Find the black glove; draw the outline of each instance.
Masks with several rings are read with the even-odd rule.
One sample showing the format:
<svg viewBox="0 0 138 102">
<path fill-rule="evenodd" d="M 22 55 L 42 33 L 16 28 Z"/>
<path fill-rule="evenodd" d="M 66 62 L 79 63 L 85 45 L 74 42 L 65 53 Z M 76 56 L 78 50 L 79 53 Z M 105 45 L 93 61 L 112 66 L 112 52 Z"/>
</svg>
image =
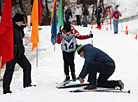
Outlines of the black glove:
<svg viewBox="0 0 138 102">
<path fill-rule="evenodd" d="M 93 38 L 93 34 L 89 34 L 88 37 L 89 38 Z"/>
<path fill-rule="evenodd" d="M 62 33 L 60 29 L 58 32 L 58 36 L 61 36 L 61 32 Z"/>
</svg>

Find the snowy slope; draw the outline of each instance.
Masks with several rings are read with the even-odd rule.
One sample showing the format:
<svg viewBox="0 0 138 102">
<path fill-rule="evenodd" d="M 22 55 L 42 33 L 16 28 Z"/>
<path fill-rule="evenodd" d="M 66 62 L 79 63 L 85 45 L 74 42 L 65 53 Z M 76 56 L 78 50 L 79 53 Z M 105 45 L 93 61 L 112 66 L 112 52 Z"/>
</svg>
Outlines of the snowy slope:
<svg viewBox="0 0 138 102">
<path fill-rule="evenodd" d="M 26 33 L 24 40 L 26 47 L 26 51 L 25 53 L 32 65 L 32 84 L 36 84 L 37 86 L 38 87 L 34 87 L 23 89 L 22 85 L 23 83 L 22 78 L 23 80 L 22 69 L 20 68 L 16 68 L 11 85 L 12 94 L 8 94 L 4 95 L 2 94 L 2 90 L 1 81 L 0 84 L 0 102 L 25 102 L 23 101 L 30 102 L 91 102 L 89 101 L 96 102 L 137 102 L 138 98 L 138 83 L 137 78 L 138 80 L 138 73 L 137 75 L 138 70 L 137 65 L 138 67 L 138 40 L 135 40 L 135 35 L 133 34 L 125 35 L 125 33 L 121 31 L 121 26 L 119 26 L 120 31 L 119 34 L 115 35 L 114 36 L 113 31 L 105 31 L 106 27 L 111 27 L 108 25 L 104 25 L 101 30 L 99 30 L 95 29 L 96 25 L 95 24 L 94 29 L 89 29 L 92 27 L 90 25 L 86 28 L 79 26 L 75 26 L 75 27 L 82 35 L 85 34 L 89 34 L 90 30 L 92 30 L 92 31 L 94 35 L 93 42 L 94 46 L 99 48 L 106 52 L 107 53 L 115 60 L 116 64 L 116 68 L 115 73 L 109 78 L 112 80 L 116 80 L 121 79 L 125 84 L 125 90 L 130 89 L 132 93 L 130 94 L 108 93 L 71 93 L 67 92 L 69 91 L 77 88 L 65 89 L 57 89 L 56 86 L 55 82 L 61 82 L 64 80 L 63 67 L 63 62 L 62 58 L 61 45 L 56 44 L 56 51 L 54 51 L 54 47 L 51 43 L 50 41 L 51 33 L 50 35 L 51 30 L 51 26 L 45 26 L 41 27 L 43 28 L 39 33 L 40 37 L 39 46 L 39 67 L 36 67 L 36 54 L 35 49 L 32 53 L 31 48 L 32 46 L 30 42 L 30 37 L 31 33 L 25 31 Z M 80 72 L 84 62 L 84 61 L 76 52 L 75 59 L 76 71 L 76 75 L 78 76 Z M 79 45 L 80 44 L 85 44 L 92 43 L 92 39 L 89 39 L 85 40 L 77 40 Z M 132 27 L 133 28 L 138 25 L 132 22 L 123 23 L 123 27 L 125 30 L 125 25 L 128 24 L 128 27 Z M 3 75 L 5 69 L 2 69 L 2 77 Z M 138 22 L 138 20 L 135 20 L 135 22 Z M 85 81 L 86 83 L 87 81 L 87 77 Z"/>
</svg>

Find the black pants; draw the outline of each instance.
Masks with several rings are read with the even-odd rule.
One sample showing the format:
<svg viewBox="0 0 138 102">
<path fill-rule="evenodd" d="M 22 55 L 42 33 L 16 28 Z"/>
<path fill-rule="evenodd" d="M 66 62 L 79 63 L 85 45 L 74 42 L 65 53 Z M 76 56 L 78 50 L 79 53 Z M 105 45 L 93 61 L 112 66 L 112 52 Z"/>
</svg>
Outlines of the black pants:
<svg viewBox="0 0 138 102">
<path fill-rule="evenodd" d="M 75 70 L 74 57 L 75 51 L 68 53 L 70 52 L 64 52 L 63 50 L 63 54 L 64 66 L 64 71 L 65 75 L 69 75 L 69 66 L 72 74 L 73 72 L 74 74 Z"/>
<path fill-rule="evenodd" d="M 76 15 L 77 22 L 77 26 L 78 25 L 82 26 L 81 25 L 80 15 Z"/>
<path fill-rule="evenodd" d="M 14 59 L 8 62 L 7 61 L 6 68 L 4 75 L 3 82 L 3 91 L 7 92 L 8 91 L 10 90 L 10 84 L 12 79 L 13 71 L 14 73 L 15 64 L 17 63 L 22 67 L 23 71 L 23 86 L 24 88 L 29 86 L 30 84 L 31 86 L 31 65 L 29 61 L 28 60 L 24 54 L 20 59 L 16 60 L 18 59 Z"/>
<path fill-rule="evenodd" d="M 89 71 L 88 82 L 90 82 L 90 83 L 98 86 L 99 87 L 111 88 L 115 88 L 117 85 L 117 81 L 112 80 L 112 81 L 107 80 L 114 72 L 115 68 L 116 67 L 112 66 L 102 63 L 98 62 L 91 62 L 89 66 Z M 97 71 L 99 74 L 98 80 L 97 77 Z"/>
<path fill-rule="evenodd" d="M 99 23 L 101 23 L 100 19 L 102 18 L 98 17 L 97 20 L 97 26 L 101 27 L 100 26 L 101 24 Z"/>
<path fill-rule="evenodd" d="M 69 17 L 68 17 L 64 19 L 67 20 L 65 21 L 71 24 L 69 21 Z"/>
</svg>

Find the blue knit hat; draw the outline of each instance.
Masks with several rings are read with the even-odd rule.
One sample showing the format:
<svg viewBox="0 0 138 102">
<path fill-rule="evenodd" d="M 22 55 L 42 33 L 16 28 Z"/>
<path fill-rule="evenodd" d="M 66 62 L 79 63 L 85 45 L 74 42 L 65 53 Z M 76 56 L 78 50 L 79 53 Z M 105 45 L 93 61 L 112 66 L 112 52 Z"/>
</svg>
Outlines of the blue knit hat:
<svg viewBox="0 0 138 102">
<path fill-rule="evenodd" d="M 118 5 L 116 5 L 115 8 L 116 10 L 118 7 Z"/>
</svg>

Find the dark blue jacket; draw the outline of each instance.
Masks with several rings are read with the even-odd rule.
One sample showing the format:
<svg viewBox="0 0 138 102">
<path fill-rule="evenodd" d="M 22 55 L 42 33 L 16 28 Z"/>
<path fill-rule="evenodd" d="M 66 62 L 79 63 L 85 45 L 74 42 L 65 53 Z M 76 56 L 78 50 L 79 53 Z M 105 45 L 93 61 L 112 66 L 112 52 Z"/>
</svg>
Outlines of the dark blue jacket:
<svg viewBox="0 0 138 102">
<path fill-rule="evenodd" d="M 101 18 L 101 16 L 103 13 L 103 8 L 100 6 L 96 8 L 95 13 L 95 17 L 97 18 Z"/>
<path fill-rule="evenodd" d="M 86 44 L 85 46 L 84 44 L 84 52 L 85 62 L 83 66 L 83 68 L 79 76 L 79 77 L 84 78 L 86 78 L 84 77 L 88 74 L 88 70 L 90 62 L 94 61 L 104 63 L 115 67 L 115 64 L 112 58 L 106 54 L 106 53 L 99 49 L 95 47 L 92 47 L 94 46 L 90 44 Z"/>
</svg>

